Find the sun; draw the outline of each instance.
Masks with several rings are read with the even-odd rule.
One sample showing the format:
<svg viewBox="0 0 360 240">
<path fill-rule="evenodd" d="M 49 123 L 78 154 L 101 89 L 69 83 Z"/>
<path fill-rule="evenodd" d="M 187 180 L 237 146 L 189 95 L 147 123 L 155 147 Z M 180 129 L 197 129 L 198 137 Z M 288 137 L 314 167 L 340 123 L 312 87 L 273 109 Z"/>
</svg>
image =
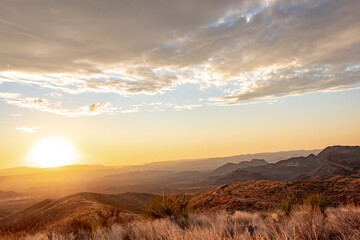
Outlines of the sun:
<svg viewBox="0 0 360 240">
<path fill-rule="evenodd" d="M 55 167 L 72 164 L 74 160 L 75 156 L 75 150 L 73 146 L 70 142 L 65 139 L 58 137 L 48 137 L 38 142 L 33 148 L 31 152 L 31 161 L 40 167 L 45 168 L 51 167 Z"/>
</svg>

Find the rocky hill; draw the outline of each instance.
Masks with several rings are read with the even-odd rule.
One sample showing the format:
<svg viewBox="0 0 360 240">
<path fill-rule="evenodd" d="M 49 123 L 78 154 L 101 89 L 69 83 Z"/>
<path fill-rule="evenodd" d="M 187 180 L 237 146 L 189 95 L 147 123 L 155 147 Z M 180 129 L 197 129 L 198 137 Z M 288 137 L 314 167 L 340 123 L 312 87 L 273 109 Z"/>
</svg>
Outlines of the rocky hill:
<svg viewBox="0 0 360 240">
<path fill-rule="evenodd" d="M 242 168 L 241 171 L 236 170 L 230 173 L 225 174 L 216 178 L 210 178 L 208 182 L 230 184 L 236 181 L 261 180 L 268 179 L 266 180 L 289 181 L 299 179 L 307 179 L 318 176 L 325 175 L 336 175 L 352 177 L 358 177 L 360 174 L 360 146 L 332 146 L 326 148 L 316 155 L 312 154 L 305 157 L 295 157 L 280 161 L 279 162 L 262 166 L 253 166 Z M 229 169 L 229 165 L 225 165 L 220 168 Z"/>
<path fill-rule="evenodd" d="M 355 175 L 359 173 L 360 167 L 360 146 L 351 147 L 349 146 L 335 146 L 326 148 L 317 155 L 322 161 L 319 167 L 310 172 L 307 176 L 315 176 L 337 174 L 347 176 Z"/>
<path fill-rule="evenodd" d="M 57 200 L 44 200 L 30 207 L 4 218 L 0 220 L 0 234 L 14 234 L 20 236 L 23 232 L 32 233 L 46 230 L 63 232 L 66 231 L 75 232 L 82 229 L 95 229 L 98 227 L 104 227 L 109 226 L 115 222 L 122 223 L 128 222 L 133 219 L 137 218 L 138 214 L 142 212 L 144 206 L 153 195 L 149 194 L 131 193 L 112 195 L 92 193 L 79 193 Z"/>
<path fill-rule="evenodd" d="M 200 213 L 213 212 L 221 210 L 226 210 L 232 212 L 237 210 L 250 211 L 259 211 L 279 207 L 282 200 L 288 198 L 292 198 L 300 202 L 308 195 L 313 194 L 320 194 L 326 196 L 331 204 L 334 206 L 350 203 L 355 204 L 360 204 L 360 179 L 354 179 L 337 176 L 338 177 L 326 177 L 316 178 L 309 180 L 285 182 L 266 180 L 249 181 L 245 182 L 239 182 L 229 185 L 223 185 L 201 193 L 193 197 L 191 201 L 191 205 L 194 211 Z"/>
</svg>

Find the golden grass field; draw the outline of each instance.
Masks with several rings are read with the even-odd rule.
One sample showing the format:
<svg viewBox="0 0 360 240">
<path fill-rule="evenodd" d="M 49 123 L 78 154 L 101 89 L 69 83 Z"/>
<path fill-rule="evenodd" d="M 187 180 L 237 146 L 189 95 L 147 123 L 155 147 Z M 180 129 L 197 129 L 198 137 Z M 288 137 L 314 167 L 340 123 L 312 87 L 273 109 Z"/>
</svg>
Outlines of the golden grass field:
<svg viewBox="0 0 360 240">
<path fill-rule="evenodd" d="M 285 240 L 292 239 L 360 239 L 360 208 L 352 206 L 346 206 L 327 209 L 325 215 L 312 209 L 308 206 L 301 205 L 297 207 L 290 216 L 285 216 L 281 211 L 259 212 L 254 213 L 244 212 L 237 212 L 230 214 L 223 212 L 214 213 L 209 215 L 202 214 L 196 215 L 190 215 L 187 220 L 179 223 L 168 218 L 164 219 L 150 220 L 136 220 L 125 225 L 115 224 L 110 227 L 103 227 L 95 229 L 92 233 L 85 229 L 79 229 L 78 232 L 66 235 L 59 233 L 44 232 L 25 236 L 21 239 L 32 240 L 45 240 L 49 239 L 64 240 L 87 239 L 99 240 L 128 239 L 157 239 L 161 240 L 166 239 L 186 240 L 197 239 L 207 240 L 230 239 L 281 239 Z"/>
</svg>

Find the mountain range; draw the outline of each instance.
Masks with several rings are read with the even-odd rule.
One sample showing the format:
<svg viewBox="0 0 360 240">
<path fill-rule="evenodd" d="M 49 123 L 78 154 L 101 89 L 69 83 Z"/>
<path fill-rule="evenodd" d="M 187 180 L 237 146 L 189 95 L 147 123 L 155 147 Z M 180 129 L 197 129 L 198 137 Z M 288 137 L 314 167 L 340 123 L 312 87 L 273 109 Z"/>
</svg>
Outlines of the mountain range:
<svg viewBox="0 0 360 240">
<path fill-rule="evenodd" d="M 138 166 L 124 166 L 116 167 L 97 165 L 79 165 L 45 169 L 24 167 L 0 170 L 0 217 L 4 217 L 46 199 L 59 199 L 63 197 L 81 192 L 95 192 L 103 194 L 114 194 L 130 192 L 142 192 L 150 194 L 169 193 L 182 193 L 195 195 L 223 184 L 229 185 L 238 182 L 257 180 L 287 181 L 306 180 L 316 177 L 329 176 L 340 176 L 355 179 L 360 176 L 360 146 L 331 146 L 322 150 L 306 151 L 297 151 L 243 155 L 232 157 L 174 161 L 176 162 L 155 163 Z M 282 156 L 286 156 L 285 160 L 277 159 Z M 305 156 L 297 156 L 302 152 Z M 235 162 L 226 162 L 234 159 Z M 200 168 L 200 162 L 204 168 Z"/>
<path fill-rule="evenodd" d="M 331 146 L 304 156 L 291 156 L 285 159 L 274 161 L 275 157 L 281 156 L 285 153 L 247 155 L 247 159 L 240 161 L 245 156 L 237 157 L 221 158 L 215 168 L 209 169 L 209 165 L 199 170 L 198 161 L 206 165 L 206 160 L 197 160 L 192 164 L 191 160 L 172 163 L 153 164 L 142 166 L 110 167 L 98 165 L 81 165 L 47 169 L 29 168 L 15 168 L 0 171 L 0 235 L 9 233 L 19 237 L 22 232 L 33 233 L 44 231 L 74 232 L 80 229 L 90 230 L 99 227 L 107 227 L 115 223 L 126 223 L 139 218 L 149 200 L 161 193 L 184 193 L 191 195 L 190 206 L 193 212 L 205 213 L 223 210 L 231 212 L 238 210 L 255 211 L 277 208 L 283 199 L 288 198 L 301 199 L 310 194 L 325 194 L 334 206 L 346 203 L 360 204 L 360 146 Z M 271 159 L 251 157 L 268 156 L 272 155 Z M 178 164 L 179 168 L 166 169 Z M 224 159 L 237 161 L 224 163 Z M 193 166 L 186 170 L 185 165 Z M 158 164 L 160 169 L 154 168 Z M 212 164 L 214 159 L 209 160 Z"/>
<path fill-rule="evenodd" d="M 254 166 L 242 167 L 238 164 L 227 164 L 215 170 L 214 172 L 223 171 L 221 170 L 226 169 L 227 174 L 213 179 L 213 183 L 229 184 L 237 181 L 260 180 L 267 180 L 288 181 L 300 179 L 310 179 L 308 178 L 324 175 L 336 175 L 347 176 L 356 178 L 360 176 L 360 146 L 332 146 L 324 149 L 319 153 L 317 155 L 311 154 L 305 157 L 295 157 L 268 164 L 263 163 L 261 166 Z"/>
</svg>

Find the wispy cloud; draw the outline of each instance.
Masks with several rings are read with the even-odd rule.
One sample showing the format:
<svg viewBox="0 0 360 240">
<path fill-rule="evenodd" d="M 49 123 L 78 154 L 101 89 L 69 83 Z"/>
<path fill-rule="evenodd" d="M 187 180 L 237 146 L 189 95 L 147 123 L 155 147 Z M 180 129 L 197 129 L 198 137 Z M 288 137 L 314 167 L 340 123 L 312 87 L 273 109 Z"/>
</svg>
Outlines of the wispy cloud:
<svg viewBox="0 0 360 240">
<path fill-rule="evenodd" d="M 228 89 L 228 96 L 221 98 L 231 104 L 244 103 L 256 100 L 270 100 L 285 96 L 294 95 L 298 95 L 316 92 L 341 91 L 359 87 L 360 71 L 354 67 L 354 71 L 350 71 L 348 66 L 340 69 L 327 65 L 320 65 L 322 66 L 304 67 L 298 67 L 294 66 L 269 70 L 265 72 L 260 71 L 242 74 L 241 78 L 243 79 L 241 88 L 236 88 L 236 87 Z"/>
<path fill-rule="evenodd" d="M 92 116 L 104 114 L 113 114 L 117 109 L 113 107 L 110 103 L 101 104 L 99 103 L 98 103 L 74 109 L 49 109 L 49 113 L 50 112 L 71 117 L 88 116 Z"/>
<path fill-rule="evenodd" d="M 195 105 L 176 105 L 175 104 L 174 109 L 178 110 L 182 110 L 185 109 L 189 110 L 203 106 L 199 104 Z"/>
<path fill-rule="evenodd" d="M 24 115 L 18 114 L 10 114 L 11 117 L 22 117 Z"/>
<path fill-rule="evenodd" d="M 21 94 L 16 93 L 4 92 L 0 92 L 0 98 L 7 99 L 12 99 L 17 98 L 21 96 Z"/>
<path fill-rule="evenodd" d="M 54 98 L 61 98 L 62 96 L 63 95 L 57 92 L 52 92 L 48 94 L 47 95 Z"/>
<path fill-rule="evenodd" d="M 62 102 L 50 103 L 47 99 L 41 98 L 37 98 L 21 97 L 22 94 L 0 93 L 0 97 L 4 98 L 7 103 L 13 105 L 23 108 L 26 108 L 36 110 L 43 112 L 47 112 L 70 117 L 91 116 L 99 115 L 104 114 L 112 114 L 117 111 L 117 108 L 113 107 L 111 103 L 107 103 L 103 104 L 99 103 L 88 105 L 90 106 L 85 106 L 77 108 L 59 108 Z"/>
<path fill-rule="evenodd" d="M 41 128 L 42 127 L 16 127 L 18 128 L 14 128 L 22 133 L 34 133 L 38 132 Z"/>
</svg>

